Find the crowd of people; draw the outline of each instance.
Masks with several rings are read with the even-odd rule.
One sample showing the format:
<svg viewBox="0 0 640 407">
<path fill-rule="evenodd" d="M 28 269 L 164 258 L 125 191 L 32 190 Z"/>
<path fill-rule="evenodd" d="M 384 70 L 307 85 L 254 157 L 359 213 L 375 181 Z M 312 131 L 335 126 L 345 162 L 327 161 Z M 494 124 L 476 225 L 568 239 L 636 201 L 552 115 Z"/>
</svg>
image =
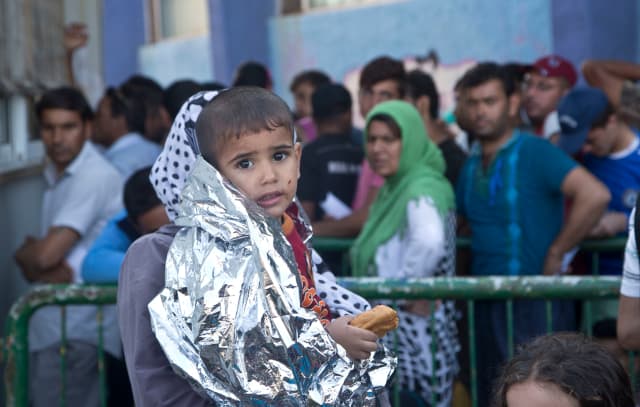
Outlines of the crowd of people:
<svg viewBox="0 0 640 407">
<path fill-rule="evenodd" d="M 366 63 L 361 72 L 356 102 L 366 123 L 363 130 L 353 127 L 354 98 L 345 87 L 318 69 L 301 72 L 291 82 L 293 109 L 272 92 L 270 72 L 258 62 L 241 64 L 231 86 L 180 79 L 164 89 L 151 78 L 136 74 L 118 86 L 106 89 L 94 112 L 80 90 L 71 86 L 48 90 L 38 100 L 35 111 L 47 157 L 41 236 L 27 237 L 14 256 L 25 278 L 32 283 L 118 283 L 118 307 L 104 308 L 104 348 L 109 353 L 110 404 L 148 406 L 211 405 L 224 399 L 206 398 L 173 369 L 153 331 L 147 304 L 165 287 L 165 262 L 181 217 L 199 217 L 185 210 L 182 193 L 197 165 L 225 179 L 279 223 L 295 258 L 302 300 L 300 305 L 318 318 L 330 336 L 354 360 L 366 360 L 379 346 L 396 350 L 398 368 L 388 388 L 398 384 L 403 405 L 451 406 L 456 383 L 468 387 L 467 368 L 459 363 L 460 336 L 467 336 L 454 301 L 403 301 L 397 304 L 401 323 L 397 333 L 381 338 L 348 324 L 353 314 L 369 309 L 370 303 L 336 284 L 334 276 L 413 278 L 461 275 L 504 276 L 579 274 L 588 269 L 576 248 L 583 239 L 630 235 L 625 254 L 602 255 L 598 272 L 605 275 L 624 275 L 617 332 L 622 345 L 640 347 L 638 254 L 632 213 L 640 187 L 640 89 L 633 83 L 640 78 L 640 66 L 624 62 L 586 61 L 581 71 L 589 86 L 576 86 L 579 72 L 562 56 L 547 55 L 531 64 L 480 62 L 456 82 L 455 128 L 441 119 L 439 92 L 431 75 L 420 70 L 406 72 L 403 62 L 383 55 Z M 508 354 L 506 310 L 502 301 L 478 301 L 475 314 L 479 405 L 522 406 L 528 398 L 564 394 L 568 401 L 601 400 L 601 405 L 632 405 L 628 379 L 619 364 L 597 346 L 578 336 L 551 336 L 535 340 L 505 366 Z M 72 406 L 98 405 L 100 381 L 98 376 L 96 306 L 73 306 L 66 309 L 67 403 Z M 43 406 L 60 397 L 60 359 L 60 311 L 54 306 L 37 311 L 30 323 L 30 390 L 33 406 Z M 520 346 L 547 332 L 546 309 L 542 301 L 513 301 L 514 343 Z M 354 238 L 348 270 L 341 267 L 341 257 L 327 252 L 323 261 L 311 247 L 297 212 L 303 210 L 316 236 Z M 585 328 L 575 302 L 557 299 L 552 306 L 553 331 L 576 331 Z M 617 302 L 603 302 L 594 307 L 594 330 L 603 338 L 616 338 Z M 585 376 L 606 368 L 615 376 L 601 386 Z M 456 236 L 470 236 L 470 251 L 456 251 Z M 573 368 L 568 365 L 588 354 L 591 362 Z M 378 388 L 377 405 L 390 403 Z M 132 393 L 119 381 L 128 374 Z M 468 150 L 456 141 L 465 138 Z"/>
</svg>

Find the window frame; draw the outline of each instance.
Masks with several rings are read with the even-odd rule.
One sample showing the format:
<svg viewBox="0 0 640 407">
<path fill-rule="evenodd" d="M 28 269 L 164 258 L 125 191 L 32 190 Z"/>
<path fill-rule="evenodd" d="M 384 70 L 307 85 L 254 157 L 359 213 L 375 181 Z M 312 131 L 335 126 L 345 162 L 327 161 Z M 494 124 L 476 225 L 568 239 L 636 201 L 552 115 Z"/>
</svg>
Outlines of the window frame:
<svg viewBox="0 0 640 407">
<path fill-rule="evenodd" d="M 2 174 L 29 167 L 42 165 L 44 157 L 44 148 L 40 139 L 31 139 L 31 133 L 29 115 L 29 97 L 22 95 L 9 95 L 0 97 L 0 113 L 6 124 L 5 129 L 8 133 L 7 142 L 0 144 L 0 174 Z"/>
<path fill-rule="evenodd" d="M 186 34 L 166 35 L 163 31 L 163 8 L 160 0 L 146 0 L 146 8 L 145 17 L 147 28 L 147 42 L 152 44 L 169 40 L 192 37 L 195 37 L 206 34 L 210 29 L 210 23 L 209 18 L 207 14 L 207 28 L 206 32 L 196 34 L 194 33 Z M 206 7 L 208 8 L 209 6 L 207 1 L 203 0 Z"/>
</svg>

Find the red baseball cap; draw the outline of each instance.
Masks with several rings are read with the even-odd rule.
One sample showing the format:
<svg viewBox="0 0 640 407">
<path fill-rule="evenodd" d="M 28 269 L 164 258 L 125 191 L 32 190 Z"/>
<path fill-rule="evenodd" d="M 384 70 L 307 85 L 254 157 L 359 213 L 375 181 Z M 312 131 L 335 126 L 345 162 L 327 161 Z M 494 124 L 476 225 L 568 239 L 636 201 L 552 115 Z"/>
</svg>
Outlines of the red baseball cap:
<svg viewBox="0 0 640 407">
<path fill-rule="evenodd" d="M 543 76 L 564 78 L 572 88 L 577 81 L 577 73 L 572 63 L 569 61 L 557 55 L 548 55 L 537 60 L 530 68 Z"/>
</svg>

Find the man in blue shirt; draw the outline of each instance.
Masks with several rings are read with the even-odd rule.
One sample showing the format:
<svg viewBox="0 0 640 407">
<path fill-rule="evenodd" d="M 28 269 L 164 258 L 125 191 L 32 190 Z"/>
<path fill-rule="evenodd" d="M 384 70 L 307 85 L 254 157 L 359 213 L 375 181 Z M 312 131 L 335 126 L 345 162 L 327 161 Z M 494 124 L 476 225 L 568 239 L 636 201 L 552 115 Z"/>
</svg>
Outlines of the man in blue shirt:
<svg viewBox="0 0 640 407">
<path fill-rule="evenodd" d="M 583 239 L 603 212 L 610 198 L 607 189 L 583 168 L 547 141 L 514 129 L 512 119 L 517 113 L 518 99 L 514 92 L 514 85 L 499 65 L 492 63 L 481 63 L 466 73 L 459 83 L 460 102 L 469 126 L 477 141 L 458 179 L 456 194 L 459 215 L 471 228 L 472 275 L 554 275 L 561 272 L 564 255 Z M 480 406 L 486 403 L 497 368 L 507 358 L 505 303 L 500 301 L 477 302 L 476 327 L 483 327 L 477 333 L 478 359 Z M 544 303 L 539 301 L 515 301 L 513 308 L 515 345 L 522 343 L 546 331 Z M 561 303 L 553 306 L 554 329 L 571 329 L 575 324 L 571 304 Z M 568 198 L 574 203 L 568 216 L 563 220 L 563 201 Z"/>
<path fill-rule="evenodd" d="M 616 112 L 603 91 L 595 88 L 580 88 L 571 92 L 561 101 L 558 111 L 562 131 L 558 145 L 569 154 L 575 154 L 580 150 L 584 153 L 583 161 L 586 168 L 607 186 L 612 198 L 605 213 L 590 234 L 593 237 L 610 237 L 620 234 L 625 234 L 627 230 L 628 218 L 635 205 L 636 198 L 640 189 L 640 141 L 637 130 L 629 126 Z M 601 274 L 620 274 L 622 269 L 622 256 L 612 255 L 602 259 L 600 270 Z"/>
</svg>

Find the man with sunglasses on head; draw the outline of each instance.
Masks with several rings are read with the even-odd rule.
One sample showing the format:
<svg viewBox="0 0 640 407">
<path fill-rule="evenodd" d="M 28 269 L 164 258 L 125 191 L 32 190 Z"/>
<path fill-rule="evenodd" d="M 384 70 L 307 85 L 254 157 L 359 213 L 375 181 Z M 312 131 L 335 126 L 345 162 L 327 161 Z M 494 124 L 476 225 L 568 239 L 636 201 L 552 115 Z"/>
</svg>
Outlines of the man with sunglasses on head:
<svg viewBox="0 0 640 407">
<path fill-rule="evenodd" d="M 105 157 L 120 173 L 124 179 L 128 179 L 136 170 L 152 165 L 162 149 L 159 145 L 144 138 L 146 110 L 144 102 L 140 92 L 132 85 L 126 83 L 116 88 L 112 87 L 107 89 L 99 103 L 96 114 L 95 131 L 92 138 L 93 142 L 103 147 Z"/>
</svg>

